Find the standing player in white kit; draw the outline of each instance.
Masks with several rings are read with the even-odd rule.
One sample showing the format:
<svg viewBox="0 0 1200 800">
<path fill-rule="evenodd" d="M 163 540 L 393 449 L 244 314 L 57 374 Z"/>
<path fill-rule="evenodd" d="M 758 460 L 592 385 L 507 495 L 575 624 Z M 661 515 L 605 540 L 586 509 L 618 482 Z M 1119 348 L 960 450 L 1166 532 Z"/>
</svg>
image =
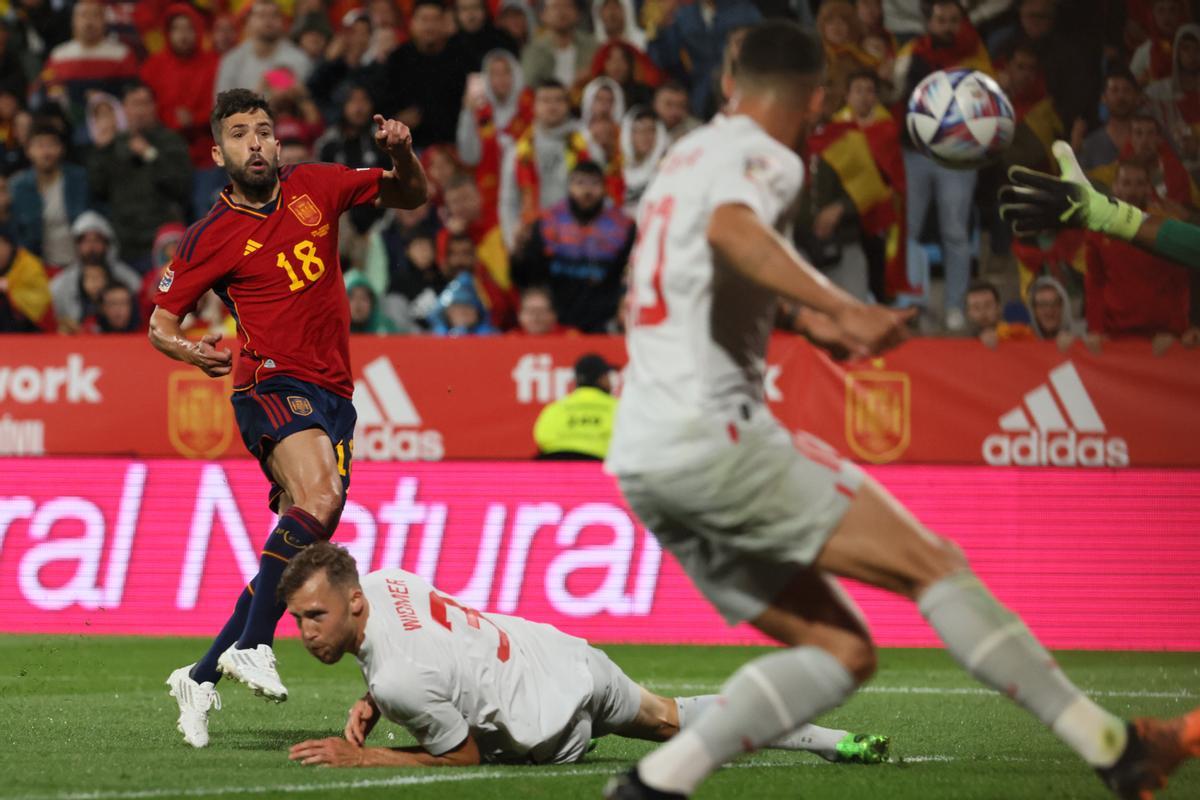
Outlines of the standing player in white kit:
<svg viewBox="0 0 1200 800">
<path fill-rule="evenodd" d="M 1126 722 L 1096 705 L 1070 682 L 1027 628 L 975 578 L 958 547 L 927 530 L 874 481 L 811 435 L 792 436 L 773 419 L 763 401 L 764 355 L 780 295 L 826 316 L 852 354 L 879 353 L 904 339 L 904 319 L 883 307 L 864 305 L 835 287 L 803 260 L 778 232 L 802 184 L 804 168 L 796 152 L 822 108 L 821 44 L 797 25 L 772 20 L 748 31 L 724 88 L 731 100 L 726 113 L 678 142 L 669 153 L 638 207 L 639 241 L 632 256 L 628 367 L 607 462 L 629 504 L 730 624 L 745 621 L 786 646 L 743 665 L 700 719 L 609 783 L 604 794 L 612 800 L 686 798 L 718 767 L 840 704 L 876 670 L 875 650 L 861 614 L 831 576 L 850 577 L 912 598 L 958 662 L 979 681 L 1006 694 L 1048 726 L 1122 798 L 1148 798 L 1184 758 L 1200 755 L 1200 710 L 1175 720 Z"/>
</svg>

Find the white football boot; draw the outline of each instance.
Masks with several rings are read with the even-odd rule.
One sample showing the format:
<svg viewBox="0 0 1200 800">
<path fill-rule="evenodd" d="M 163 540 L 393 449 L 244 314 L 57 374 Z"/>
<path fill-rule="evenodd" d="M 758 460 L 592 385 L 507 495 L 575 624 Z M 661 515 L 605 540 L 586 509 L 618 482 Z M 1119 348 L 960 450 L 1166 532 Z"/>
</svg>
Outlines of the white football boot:
<svg viewBox="0 0 1200 800">
<path fill-rule="evenodd" d="M 189 674 L 194 664 L 178 668 L 171 674 L 166 682 L 170 688 L 169 694 L 177 700 L 180 713 L 177 724 L 177 728 L 187 743 L 196 748 L 204 748 L 208 743 L 208 713 L 210 709 L 221 710 L 221 699 L 212 682 L 197 683 Z"/>
<path fill-rule="evenodd" d="M 219 657 L 217 667 L 220 672 L 229 677 L 248 686 L 255 694 L 278 703 L 286 700 L 288 695 L 287 689 L 282 682 L 276 668 L 276 661 L 272 648 L 268 645 L 262 644 L 252 649 L 238 649 L 235 644 L 229 648 Z"/>
</svg>

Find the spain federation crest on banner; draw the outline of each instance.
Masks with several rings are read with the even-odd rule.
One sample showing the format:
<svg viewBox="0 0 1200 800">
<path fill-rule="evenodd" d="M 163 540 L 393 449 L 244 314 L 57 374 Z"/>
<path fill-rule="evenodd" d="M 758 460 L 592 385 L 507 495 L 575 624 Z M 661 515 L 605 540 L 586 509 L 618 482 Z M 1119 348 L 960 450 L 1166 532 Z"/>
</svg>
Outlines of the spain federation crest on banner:
<svg viewBox="0 0 1200 800">
<path fill-rule="evenodd" d="M 302 194 L 291 201 L 288 205 L 289 209 L 304 226 L 314 227 L 320 224 L 322 220 L 322 211 L 307 194 Z"/>
<path fill-rule="evenodd" d="M 234 421 L 229 396 L 232 391 L 232 377 L 227 375 L 217 380 L 190 369 L 173 371 L 169 377 L 167 400 L 168 437 L 172 445 L 181 455 L 191 458 L 214 458 L 225 452 L 233 438 Z"/>
<path fill-rule="evenodd" d="M 848 446 L 859 458 L 874 463 L 885 463 L 893 461 L 902 455 L 911 442 L 911 395 L 910 378 L 906 373 L 882 370 L 883 360 L 876 360 L 871 365 L 876 368 L 847 372 L 845 376 L 845 436 Z"/>
</svg>

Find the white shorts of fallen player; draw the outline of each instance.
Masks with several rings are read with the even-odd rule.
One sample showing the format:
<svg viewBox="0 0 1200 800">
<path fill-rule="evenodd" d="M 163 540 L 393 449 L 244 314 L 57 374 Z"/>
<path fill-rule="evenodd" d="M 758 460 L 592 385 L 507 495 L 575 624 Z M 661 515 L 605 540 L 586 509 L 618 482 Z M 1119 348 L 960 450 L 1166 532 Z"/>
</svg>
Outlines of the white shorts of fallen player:
<svg viewBox="0 0 1200 800">
<path fill-rule="evenodd" d="M 862 471 L 822 441 L 804 432 L 790 433 L 763 410 L 730 425 L 728 445 L 701 462 L 674 470 L 619 476 L 619 485 L 630 507 L 664 547 L 676 557 L 697 588 L 731 625 L 758 617 L 801 568 L 814 561 L 841 520 L 864 478 Z"/>
</svg>

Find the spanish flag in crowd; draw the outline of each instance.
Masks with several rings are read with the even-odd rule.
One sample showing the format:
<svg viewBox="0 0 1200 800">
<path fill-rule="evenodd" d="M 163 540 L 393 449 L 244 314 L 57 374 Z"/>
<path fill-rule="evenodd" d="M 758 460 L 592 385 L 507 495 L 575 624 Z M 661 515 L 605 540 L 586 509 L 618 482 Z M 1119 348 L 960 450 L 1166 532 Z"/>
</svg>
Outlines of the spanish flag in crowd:
<svg viewBox="0 0 1200 800">
<path fill-rule="evenodd" d="M 481 143 L 480 161 L 473 169 L 485 208 L 496 208 L 499 204 L 499 190 L 502 156 L 501 134 L 506 134 L 514 141 L 519 140 L 532 126 L 534 97 L 532 89 L 523 88 L 517 100 L 517 110 L 505 129 L 499 129 L 496 124 L 494 110 L 489 103 L 476 110 L 475 115 Z"/>
<path fill-rule="evenodd" d="M 853 202 L 865 233 L 882 239 L 885 247 L 885 286 L 889 297 L 913 290 L 906 277 L 905 182 L 903 160 L 895 121 L 882 105 L 877 105 L 866 125 L 857 124 L 849 107 L 839 110 L 828 123 L 817 130 L 808 140 L 810 155 L 821 158 L 835 171 L 844 190 Z"/>
<path fill-rule="evenodd" d="M 965 16 L 952 44 L 945 47 L 935 46 L 930 36 L 925 35 L 911 41 L 902 47 L 897 61 L 908 58 L 921 60 L 932 71 L 956 68 L 979 70 L 989 75 L 993 75 L 993 65 L 982 40 Z"/>
</svg>

